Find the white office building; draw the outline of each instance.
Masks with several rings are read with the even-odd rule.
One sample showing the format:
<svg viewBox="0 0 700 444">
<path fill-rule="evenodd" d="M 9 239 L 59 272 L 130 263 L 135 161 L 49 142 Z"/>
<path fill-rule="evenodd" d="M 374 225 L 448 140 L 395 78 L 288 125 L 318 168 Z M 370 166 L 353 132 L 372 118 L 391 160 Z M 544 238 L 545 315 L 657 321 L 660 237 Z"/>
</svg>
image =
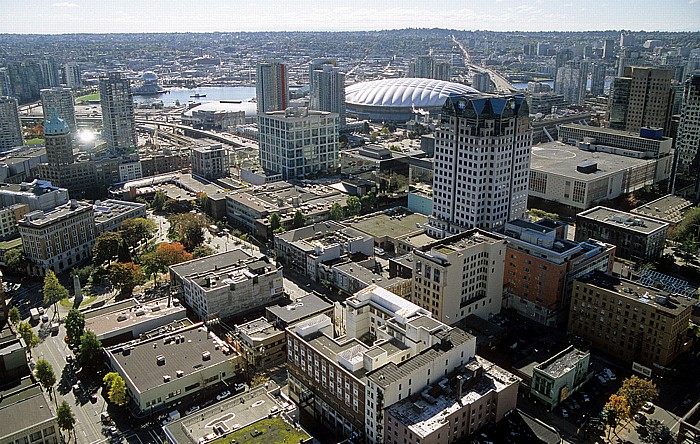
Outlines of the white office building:
<svg viewBox="0 0 700 444">
<path fill-rule="evenodd" d="M 65 84 L 70 88 L 77 88 L 82 86 L 81 74 L 80 69 L 78 64 L 73 62 L 68 62 L 63 67 Z"/>
<path fill-rule="evenodd" d="M 529 117 L 529 109 L 524 97 L 508 96 L 457 96 L 449 98 L 443 109 L 441 127 L 436 131 L 435 144 L 433 195 L 433 212 L 428 229 L 432 233 L 439 236 L 469 228 L 476 227 L 492 230 L 500 227 L 510 220 L 524 217 L 526 211 L 532 139 Z"/>
<path fill-rule="evenodd" d="M 70 88 L 58 87 L 40 90 L 44 120 L 47 121 L 53 116 L 58 117 L 66 122 L 70 130 L 71 134 L 76 135 L 77 127 L 74 104 L 74 98 Z"/>
<path fill-rule="evenodd" d="M 310 99 L 309 108 L 315 110 L 331 112 L 339 115 L 339 122 L 340 126 L 345 125 L 345 74 L 338 68 L 328 61 L 315 61 L 310 64 Z"/>
<path fill-rule="evenodd" d="M 122 72 L 111 72 L 101 76 L 99 85 L 103 124 L 103 137 L 107 143 L 110 151 L 115 154 L 123 154 L 134 150 L 137 145 L 137 140 L 134 116 L 134 102 L 130 82 Z"/>
</svg>

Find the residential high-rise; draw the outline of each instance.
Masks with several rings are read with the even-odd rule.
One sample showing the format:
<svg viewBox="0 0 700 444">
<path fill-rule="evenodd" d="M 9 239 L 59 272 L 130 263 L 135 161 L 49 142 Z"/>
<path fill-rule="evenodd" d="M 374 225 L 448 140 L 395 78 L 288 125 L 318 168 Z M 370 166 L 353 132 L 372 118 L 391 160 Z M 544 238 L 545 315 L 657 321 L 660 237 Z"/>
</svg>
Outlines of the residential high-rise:
<svg viewBox="0 0 700 444">
<path fill-rule="evenodd" d="M 99 82 L 103 124 L 103 137 L 108 145 L 108 149 L 114 154 L 124 154 L 134 150 L 137 145 L 137 140 L 134 116 L 134 104 L 130 81 L 122 72 L 110 72 L 100 76 Z"/>
<path fill-rule="evenodd" d="M 15 98 L 2 96 L 0 99 L 0 151 L 10 149 L 24 144 L 22 130 L 18 112 L 18 104 Z"/>
<path fill-rule="evenodd" d="M 60 85 L 60 79 L 58 67 L 57 63 L 53 57 L 46 57 L 38 62 L 41 70 L 42 81 L 41 86 L 43 88 L 51 88 Z"/>
<path fill-rule="evenodd" d="M 0 96 L 12 96 L 12 91 L 9 74 L 7 68 L 0 68 Z"/>
<path fill-rule="evenodd" d="M 557 70 L 562 67 L 566 65 L 566 63 L 574 58 L 574 52 L 572 48 L 565 48 L 557 52 L 555 59 L 555 67 Z"/>
<path fill-rule="evenodd" d="M 260 161 L 264 169 L 283 175 L 283 180 L 306 177 L 311 174 L 335 172 L 338 166 L 338 114 L 321 111 L 311 111 L 306 108 L 294 108 L 280 111 L 258 114 L 258 138 L 260 154 Z"/>
<path fill-rule="evenodd" d="M 73 62 L 68 62 L 63 67 L 64 83 L 70 88 L 76 88 L 82 86 L 81 73 L 80 68 L 78 64 Z"/>
<path fill-rule="evenodd" d="M 614 59 L 615 55 L 614 53 L 616 45 L 615 46 L 615 41 L 611 39 L 605 39 L 603 45 L 603 59 L 610 60 Z"/>
<path fill-rule="evenodd" d="M 20 104 L 27 103 L 38 99 L 40 90 L 43 83 L 41 68 L 38 63 L 31 61 L 18 62 L 10 62 L 7 67 L 7 71 L 11 92 L 11 96 L 15 97 Z"/>
<path fill-rule="evenodd" d="M 485 93 L 492 92 L 494 88 L 489 75 L 487 72 L 474 72 L 472 75 L 472 87 L 477 90 Z"/>
<path fill-rule="evenodd" d="M 687 174 L 693 165 L 697 168 L 698 152 L 700 149 L 700 74 L 694 74 L 685 81 L 683 93 L 682 109 L 676 141 L 676 147 L 677 163 L 676 174 Z"/>
<path fill-rule="evenodd" d="M 431 54 L 426 56 L 418 56 L 414 61 L 409 64 L 407 77 L 412 78 L 428 78 L 446 81 L 449 81 L 451 77 L 451 63 L 442 61 L 444 62 L 437 61 Z"/>
<path fill-rule="evenodd" d="M 276 111 L 283 111 L 287 108 L 289 103 L 288 74 L 285 64 L 277 62 L 260 62 L 257 67 L 256 88 L 257 110 L 258 114 Z"/>
<path fill-rule="evenodd" d="M 523 96 L 467 96 L 461 95 L 449 98 L 443 108 L 440 128 L 436 130 L 433 190 L 433 212 L 428 229 L 436 236 L 466 228 L 478 227 L 491 230 L 503 226 L 507 221 L 524 217 L 526 211 L 532 139 L 529 116 L 529 108 Z"/>
<path fill-rule="evenodd" d="M 41 97 L 44 120 L 47 121 L 50 117 L 55 116 L 65 121 L 69 128 L 71 133 L 75 135 L 77 131 L 77 127 L 74 104 L 74 98 L 70 88 L 58 87 L 41 90 Z"/>
<path fill-rule="evenodd" d="M 555 83 L 555 92 L 562 94 L 567 102 L 573 104 L 583 104 L 585 98 L 587 74 L 587 64 L 580 61 L 567 61 L 564 67 L 558 68 Z"/>
<path fill-rule="evenodd" d="M 609 124 L 611 128 L 633 132 L 638 132 L 642 127 L 663 128 L 667 135 L 670 128 L 671 107 L 672 103 L 671 81 L 673 76 L 672 70 L 649 67 L 635 67 L 625 67 L 624 76 L 614 79 L 610 102 L 610 117 Z"/>
<path fill-rule="evenodd" d="M 600 96 L 604 94 L 606 72 L 604 63 L 595 62 L 589 65 L 591 76 L 591 86 L 590 91 L 592 96 Z"/>
<path fill-rule="evenodd" d="M 345 74 L 330 61 L 325 60 L 311 62 L 309 75 L 310 83 L 310 97 L 309 108 L 315 110 L 331 112 L 339 115 L 339 124 L 341 127 L 345 125 Z"/>
</svg>

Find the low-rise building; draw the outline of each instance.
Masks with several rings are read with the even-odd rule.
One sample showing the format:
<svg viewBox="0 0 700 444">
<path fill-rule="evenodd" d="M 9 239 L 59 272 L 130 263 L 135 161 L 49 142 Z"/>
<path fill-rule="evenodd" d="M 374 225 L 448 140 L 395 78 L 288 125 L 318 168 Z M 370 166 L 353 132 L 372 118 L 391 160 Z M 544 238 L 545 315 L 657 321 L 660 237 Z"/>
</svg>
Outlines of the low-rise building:
<svg viewBox="0 0 700 444">
<path fill-rule="evenodd" d="M 319 315 L 324 314 L 331 318 L 334 318 L 334 305 L 327 301 L 312 293 L 306 295 L 287 305 L 279 305 L 267 307 L 265 317 L 272 323 L 281 328 L 285 328 L 290 325 L 295 324 L 305 319 Z"/>
<path fill-rule="evenodd" d="M 245 360 L 247 368 L 248 375 L 253 375 L 259 370 L 265 370 L 285 362 L 286 358 L 285 347 L 286 343 L 284 330 L 277 327 L 265 318 L 262 317 L 257 319 L 235 326 L 235 331 L 234 338 L 237 350 L 241 353 Z"/>
<path fill-rule="evenodd" d="M 410 298 L 413 290 L 413 284 L 412 280 L 396 276 L 392 277 L 383 272 L 381 264 L 375 259 L 369 259 L 356 262 L 346 261 L 337 264 L 321 266 L 321 276 L 332 285 L 345 294 L 351 295 L 373 284 L 374 284 L 402 297 Z"/>
<path fill-rule="evenodd" d="M 541 363 L 534 366 L 530 387 L 530 392 L 534 397 L 543 402 L 551 411 L 575 392 L 590 379 L 593 373 L 589 368 L 590 354 L 570 346 L 564 350 Z"/>
<path fill-rule="evenodd" d="M 53 407 L 53 403 L 49 400 L 38 382 L 32 382 L 31 378 L 27 377 L 22 379 L 20 383 L 0 390 L 0 436 L 0 443 L 4 444 L 21 443 L 46 444 L 58 444 L 63 442 L 59 432 L 56 414 Z"/>
<path fill-rule="evenodd" d="M 214 179 L 230 175 L 229 168 L 229 154 L 227 149 L 220 144 L 192 147 L 192 173 L 206 179 Z"/>
<path fill-rule="evenodd" d="M 58 274 L 72 268 L 90 257 L 96 234 L 93 205 L 75 200 L 71 200 L 68 204 L 62 205 L 51 211 L 45 212 L 38 210 L 27 214 L 18 223 L 18 230 L 22 239 L 25 256 L 29 264 L 29 272 L 33 275 L 44 275 L 49 268 Z"/>
<path fill-rule="evenodd" d="M 187 318 L 186 309 L 180 304 L 169 304 L 168 298 L 162 298 L 142 304 L 135 299 L 130 299 L 84 311 L 85 321 L 85 329 L 92 330 L 105 347 L 133 340 L 138 338 L 144 333 L 178 320 Z"/>
<path fill-rule="evenodd" d="M 196 324 L 188 328 L 170 332 L 138 342 L 105 349 L 110 367 L 124 379 L 130 400 L 138 411 L 151 413 L 167 409 L 184 398 L 195 394 L 234 376 L 238 372 L 242 370 L 242 358 L 230 346 L 201 324 Z"/>
<path fill-rule="evenodd" d="M 50 211 L 59 206 L 65 204 L 69 201 L 69 195 L 67 189 L 54 186 L 49 182 L 36 179 L 31 182 L 23 182 L 19 184 L 0 184 L 0 205 L 5 208 L 17 204 L 24 204 L 28 205 L 30 211 Z"/>
<path fill-rule="evenodd" d="M 599 206 L 577 214 L 576 221 L 575 240 L 579 242 L 589 239 L 594 239 L 615 245 L 616 249 L 615 253 L 617 257 L 639 262 L 653 261 L 662 253 L 669 227 L 668 223 L 642 216 L 606 207 Z"/>
<path fill-rule="evenodd" d="M 700 443 L 700 403 L 697 403 L 683 416 L 679 423 L 678 437 L 676 443 L 677 444 L 696 444 Z"/>
<path fill-rule="evenodd" d="M 350 219 L 343 223 L 373 237 L 376 246 L 390 252 L 394 252 L 398 254 L 403 254 L 412 252 L 414 248 L 421 248 L 428 243 L 435 242 L 435 238 L 429 238 L 425 233 L 425 226 L 428 221 L 428 217 L 422 214 L 414 213 L 399 208 L 364 216 L 356 219 Z"/>
<path fill-rule="evenodd" d="M 15 237 L 18 233 L 17 226 L 17 221 L 23 218 L 30 210 L 28 204 L 13 204 L 11 206 L 0 208 L 0 239 L 7 239 Z"/>
<path fill-rule="evenodd" d="M 681 296 L 673 296 L 667 292 L 644 286 L 637 283 L 598 272 L 582 278 L 574 282 L 568 328 L 568 332 L 591 342 L 594 347 L 631 365 L 634 363 L 652 369 L 664 369 L 692 345 L 688 333 L 693 301 Z"/>
<path fill-rule="evenodd" d="M 96 201 L 94 205 L 95 225 L 97 235 L 107 231 L 116 231 L 120 228 L 121 224 L 127 220 L 135 218 L 145 218 L 147 205 L 142 203 L 117 200 L 113 199 L 109 199 L 101 201 Z"/>
<path fill-rule="evenodd" d="M 565 224 L 549 220 L 543 219 L 536 222 L 517 220 L 506 223 L 504 233 L 507 239 L 504 279 L 504 306 L 511 309 L 530 319 L 548 326 L 555 326 L 565 321 L 569 311 L 569 301 L 573 280 L 594 270 L 600 270 L 608 273 L 612 272 L 616 246 L 590 239 L 579 242 L 567 240 Z"/>
<path fill-rule="evenodd" d="M 251 254 L 239 248 L 227 252 L 216 254 L 175 265 L 170 267 L 171 285 L 178 289 L 185 303 L 203 320 L 224 319 L 275 303 L 284 295 L 282 269 L 278 267 L 266 256 L 259 254 Z"/>
<path fill-rule="evenodd" d="M 333 221 L 324 221 L 275 235 L 275 250 L 277 258 L 289 268 L 317 281 L 319 277 L 318 269 L 321 264 L 336 260 L 350 255 L 361 254 L 369 257 L 374 255 L 374 241 L 370 236 L 357 230 Z"/>
<path fill-rule="evenodd" d="M 631 213 L 636 214 L 670 224 L 669 231 L 673 230 L 683 219 L 684 212 L 693 206 L 693 202 L 682 197 L 670 194 L 653 201 L 646 203 L 631 210 Z"/>
<path fill-rule="evenodd" d="M 23 340 L 15 336 L 14 332 L 7 326 L 0 330 L 0 380 L 8 382 L 21 379 L 24 376 L 28 376 L 30 372 L 25 345 Z M 0 317 L 4 317 L 4 313 L 0 312 Z M 4 295 L 0 291 L 0 297 Z"/>
<path fill-rule="evenodd" d="M 651 157 L 658 158 L 672 155 L 673 139 L 663 136 L 663 129 L 642 128 L 639 132 L 630 132 L 608 128 L 597 127 L 572 123 L 561 125 L 559 132 L 559 140 L 570 145 L 577 145 L 581 142 L 587 144 L 613 148 L 641 153 L 645 153 Z"/>
</svg>

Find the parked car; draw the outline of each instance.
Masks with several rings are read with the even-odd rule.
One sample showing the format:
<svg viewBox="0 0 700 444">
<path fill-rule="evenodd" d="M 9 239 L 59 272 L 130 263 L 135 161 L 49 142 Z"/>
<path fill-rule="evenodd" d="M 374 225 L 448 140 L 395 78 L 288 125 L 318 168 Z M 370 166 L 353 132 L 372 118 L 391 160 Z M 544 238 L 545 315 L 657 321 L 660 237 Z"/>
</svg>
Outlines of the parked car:
<svg viewBox="0 0 700 444">
<path fill-rule="evenodd" d="M 245 384 L 241 383 L 238 383 L 234 384 L 234 389 L 236 392 L 240 392 L 245 390 Z"/>
<path fill-rule="evenodd" d="M 647 413 L 650 413 L 654 411 L 655 410 L 655 406 L 651 402 L 647 402 L 642 406 L 642 410 Z"/>
<path fill-rule="evenodd" d="M 102 412 L 101 415 L 101 422 L 104 424 L 108 424 L 111 420 L 111 418 L 108 412 Z"/>
<path fill-rule="evenodd" d="M 97 393 L 92 393 L 90 400 L 92 404 L 97 403 L 98 399 L 98 397 Z"/>
<path fill-rule="evenodd" d="M 583 392 L 582 393 L 582 398 L 584 402 L 590 402 L 590 399 L 587 393 Z"/>
<path fill-rule="evenodd" d="M 569 417 L 569 413 L 567 409 L 562 407 L 561 412 L 562 417 L 567 418 Z"/>
<path fill-rule="evenodd" d="M 221 393 L 216 396 L 217 401 L 220 401 L 227 398 L 227 397 L 231 396 L 231 392 L 228 390 L 225 391 Z"/>
<path fill-rule="evenodd" d="M 196 405 L 189 407 L 191 408 L 185 411 L 185 415 L 188 415 L 197 411 L 200 410 L 200 406 Z"/>
<path fill-rule="evenodd" d="M 634 420 L 640 424 L 642 424 L 642 425 L 646 423 L 647 417 L 643 414 L 640 412 L 639 412 L 634 415 Z"/>
</svg>

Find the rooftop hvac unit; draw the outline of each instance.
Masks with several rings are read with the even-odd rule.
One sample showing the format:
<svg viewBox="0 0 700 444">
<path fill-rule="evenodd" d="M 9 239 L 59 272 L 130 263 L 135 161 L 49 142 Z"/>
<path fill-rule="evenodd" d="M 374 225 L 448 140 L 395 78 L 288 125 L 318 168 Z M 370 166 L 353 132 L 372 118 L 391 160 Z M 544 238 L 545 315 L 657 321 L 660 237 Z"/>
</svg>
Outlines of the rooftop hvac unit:
<svg viewBox="0 0 700 444">
<path fill-rule="evenodd" d="M 210 360 L 211 356 L 210 352 L 208 351 L 206 351 L 202 353 L 202 359 L 203 361 L 207 361 Z"/>
<path fill-rule="evenodd" d="M 184 376 L 184 372 L 181 370 L 177 370 L 176 372 L 176 376 L 179 378 Z"/>
<path fill-rule="evenodd" d="M 156 358 L 157 365 L 161 366 L 164 365 L 165 365 L 166 361 L 164 356 L 162 355 L 158 355 Z"/>
<path fill-rule="evenodd" d="M 117 317 L 117 322 L 121 322 L 126 320 L 128 319 L 126 315 L 122 314 Z"/>
<path fill-rule="evenodd" d="M 170 375 L 163 375 L 163 382 L 165 383 L 170 382 L 171 378 Z"/>
</svg>

